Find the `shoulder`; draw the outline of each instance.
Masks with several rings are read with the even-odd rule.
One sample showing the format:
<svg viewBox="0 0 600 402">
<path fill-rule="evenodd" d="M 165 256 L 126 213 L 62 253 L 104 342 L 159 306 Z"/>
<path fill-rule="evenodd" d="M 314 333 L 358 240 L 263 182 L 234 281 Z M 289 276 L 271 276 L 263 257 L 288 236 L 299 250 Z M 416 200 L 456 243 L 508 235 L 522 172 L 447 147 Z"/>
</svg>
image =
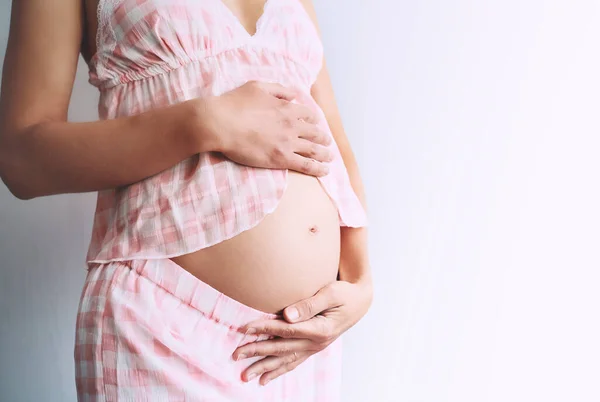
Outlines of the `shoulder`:
<svg viewBox="0 0 600 402">
<path fill-rule="evenodd" d="M 307 13 L 310 17 L 317 28 L 318 28 L 318 22 L 316 12 L 313 1 L 311 0 L 298 0 L 304 7 Z"/>
</svg>

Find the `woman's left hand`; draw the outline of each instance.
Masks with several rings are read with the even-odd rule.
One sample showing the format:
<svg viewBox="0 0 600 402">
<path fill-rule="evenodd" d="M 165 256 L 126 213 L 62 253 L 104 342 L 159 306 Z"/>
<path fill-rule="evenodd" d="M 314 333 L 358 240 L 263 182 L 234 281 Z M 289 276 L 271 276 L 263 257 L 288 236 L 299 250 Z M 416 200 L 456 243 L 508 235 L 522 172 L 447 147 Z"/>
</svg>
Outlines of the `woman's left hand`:
<svg viewBox="0 0 600 402">
<path fill-rule="evenodd" d="M 343 333 L 359 321 L 366 313 L 372 301 L 372 289 L 371 280 L 366 280 L 354 283 L 343 281 L 336 281 L 324 287 L 313 296 L 292 305 L 284 309 L 284 319 L 260 320 L 249 323 L 242 329 L 248 334 L 263 334 L 275 336 L 275 338 L 263 341 L 253 342 L 237 348 L 233 355 L 235 360 L 259 356 L 265 357 L 247 368 L 242 375 L 243 380 L 249 381 L 260 376 L 259 382 L 263 385 L 287 372 L 291 371 L 312 355 L 321 351 L 333 342 Z"/>
</svg>

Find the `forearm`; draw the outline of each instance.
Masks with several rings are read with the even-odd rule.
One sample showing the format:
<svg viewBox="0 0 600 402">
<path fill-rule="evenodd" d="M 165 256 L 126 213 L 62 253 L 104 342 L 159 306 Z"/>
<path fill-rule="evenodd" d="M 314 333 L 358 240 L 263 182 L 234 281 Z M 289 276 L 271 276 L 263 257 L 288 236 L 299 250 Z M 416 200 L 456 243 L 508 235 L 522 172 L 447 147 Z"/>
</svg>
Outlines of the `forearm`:
<svg viewBox="0 0 600 402">
<path fill-rule="evenodd" d="M 351 227 L 341 227 L 341 248 L 339 272 L 339 279 L 354 283 L 359 282 L 370 283 L 370 268 L 368 254 L 368 238 L 367 234 L 368 230 L 366 226 L 357 228 Z M 366 195 L 356 159 L 352 150 L 351 145 L 345 133 L 339 113 L 330 106 L 328 121 L 334 135 L 350 180 L 351 185 L 366 212 L 367 208 Z"/>
<path fill-rule="evenodd" d="M 357 228 L 349 227 L 341 227 L 341 247 L 339 271 L 339 279 L 353 283 L 362 282 L 370 284 L 371 278 L 370 267 L 368 253 L 368 238 L 367 234 L 368 230 L 366 226 Z M 358 170 L 358 166 L 353 156 L 346 156 L 344 160 L 348 170 L 352 186 L 366 211 L 366 198 L 361 178 Z M 351 155 L 347 150 L 346 155 Z"/>
<path fill-rule="evenodd" d="M 202 117 L 202 106 L 198 100 L 185 102 L 177 105 L 125 118 L 84 123 L 73 123 L 57 121 L 44 122 L 20 129 L 13 129 L 9 136 L 5 131 L 0 144 L 0 175 L 12 192 L 20 198 L 30 198 L 54 194 L 96 191 L 130 184 L 160 172 L 201 151 L 210 150 L 211 144 L 207 134 L 192 132 L 203 128 L 198 122 Z M 207 141 L 199 141 L 195 138 L 202 138 Z"/>
<path fill-rule="evenodd" d="M 338 147 L 350 179 L 351 185 L 355 193 L 361 202 L 364 209 L 367 210 L 366 197 L 357 162 L 346 134 L 343 125 L 337 106 L 327 68 L 324 66 L 312 90 L 312 95 L 324 112 L 328 124 Z M 358 228 L 346 227 L 341 227 L 341 248 L 339 272 L 339 279 L 354 283 L 357 282 L 370 283 L 370 273 L 367 244 L 367 227 Z"/>
</svg>

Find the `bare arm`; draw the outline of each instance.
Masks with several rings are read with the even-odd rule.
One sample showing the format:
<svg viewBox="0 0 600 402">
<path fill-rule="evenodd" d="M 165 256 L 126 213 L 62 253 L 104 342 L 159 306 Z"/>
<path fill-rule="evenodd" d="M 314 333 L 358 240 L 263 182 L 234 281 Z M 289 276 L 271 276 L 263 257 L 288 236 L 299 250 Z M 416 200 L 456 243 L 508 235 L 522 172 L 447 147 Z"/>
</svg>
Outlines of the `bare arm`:
<svg viewBox="0 0 600 402">
<path fill-rule="evenodd" d="M 363 185 L 356 160 L 349 141 L 344 129 L 328 71 L 324 60 L 321 71 L 311 90 L 312 95 L 323 111 L 334 138 L 339 148 L 350 178 L 352 187 L 366 209 L 366 199 Z M 352 282 L 357 282 L 362 279 L 370 280 L 370 273 L 367 249 L 367 227 L 359 228 L 342 227 L 340 273 L 340 279 Z M 315 10 L 311 0 L 301 0 L 305 7 L 318 29 L 318 24 Z"/>
<path fill-rule="evenodd" d="M 191 102 L 127 118 L 86 123 L 67 123 L 67 112 L 77 65 L 83 26 L 81 0 L 29 0 L 13 2 L 10 33 L 4 66 L 0 102 L 0 177 L 17 197 L 25 199 L 52 194 L 98 190 L 128 184 L 157 173 L 202 150 L 194 147 L 191 130 L 202 130 L 193 116 L 202 113 L 202 106 Z M 203 141 L 204 148 L 209 149 L 212 143 Z"/>
<path fill-rule="evenodd" d="M 295 95 L 293 91 L 274 84 L 249 83 L 222 96 L 191 100 L 131 117 L 85 123 L 67 123 L 67 115 L 83 32 L 81 0 L 26 0 L 13 2 L 11 24 L 0 97 L 0 176 L 14 195 L 22 199 L 54 194 L 93 191 L 127 185 L 158 173 L 199 152 L 219 151 L 239 163 L 264 168 L 287 168 L 314 175 L 326 174 L 325 161 L 329 159 L 328 137 L 316 128 L 314 114 L 305 107 L 291 102 Z"/>
</svg>

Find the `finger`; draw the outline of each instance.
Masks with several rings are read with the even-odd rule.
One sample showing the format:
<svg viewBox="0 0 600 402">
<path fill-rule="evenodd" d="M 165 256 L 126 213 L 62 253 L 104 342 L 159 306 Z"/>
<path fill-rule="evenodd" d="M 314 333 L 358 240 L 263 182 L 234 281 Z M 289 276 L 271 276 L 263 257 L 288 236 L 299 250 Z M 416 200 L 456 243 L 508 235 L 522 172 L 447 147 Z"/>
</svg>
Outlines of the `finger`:
<svg viewBox="0 0 600 402">
<path fill-rule="evenodd" d="M 303 356 L 297 353 L 284 356 L 275 356 L 267 357 L 256 362 L 248 367 L 242 374 L 242 379 L 245 381 L 249 381 L 262 375 L 263 374 L 277 369 L 288 364 L 291 364 Z"/>
<path fill-rule="evenodd" d="M 296 91 L 292 89 L 276 83 L 261 82 L 259 85 L 265 91 L 271 95 L 280 99 L 283 99 L 291 102 L 291 101 L 295 99 L 297 95 Z"/>
<path fill-rule="evenodd" d="M 310 141 L 303 139 L 299 139 L 296 143 L 295 149 L 295 153 L 302 156 L 313 159 L 320 162 L 331 162 L 333 159 L 333 154 L 328 148 Z"/>
<path fill-rule="evenodd" d="M 263 386 L 268 384 L 271 381 L 282 375 L 295 369 L 299 365 L 306 360 L 310 356 L 306 355 L 297 359 L 293 362 L 282 366 L 272 371 L 265 373 L 260 377 L 259 382 Z"/>
<path fill-rule="evenodd" d="M 298 129 L 301 133 L 298 138 L 304 139 L 321 145 L 327 146 L 331 145 L 332 141 L 331 136 L 327 134 L 322 130 L 313 124 L 306 123 L 298 125 Z"/>
<path fill-rule="evenodd" d="M 284 318 L 291 323 L 307 320 L 328 309 L 340 306 L 342 304 L 340 299 L 338 296 L 338 282 L 333 282 L 320 289 L 314 296 L 300 301 L 285 308 L 283 312 Z"/>
<path fill-rule="evenodd" d="M 275 339 L 255 342 L 251 342 L 240 347 L 235 350 L 232 356 L 235 361 L 258 356 L 283 356 L 291 354 L 295 352 L 303 352 L 311 348 L 312 342 L 306 339 L 289 339 L 277 338 Z"/>
<path fill-rule="evenodd" d="M 308 320 L 291 324 L 283 320 L 261 320 L 252 322 L 246 325 L 243 329 L 248 333 L 263 334 L 290 339 L 308 339 L 320 344 L 331 340 L 336 337 L 336 327 L 335 322 L 331 319 L 320 315 Z"/>
<path fill-rule="evenodd" d="M 295 120 L 300 120 L 307 123 L 312 124 L 318 124 L 319 120 L 315 112 L 306 106 L 298 103 L 288 103 L 287 107 L 291 117 Z"/>
<path fill-rule="evenodd" d="M 289 169 L 290 169 L 309 175 L 318 177 L 327 175 L 329 172 L 329 167 L 325 164 L 312 159 L 294 153 L 290 158 Z"/>
</svg>

